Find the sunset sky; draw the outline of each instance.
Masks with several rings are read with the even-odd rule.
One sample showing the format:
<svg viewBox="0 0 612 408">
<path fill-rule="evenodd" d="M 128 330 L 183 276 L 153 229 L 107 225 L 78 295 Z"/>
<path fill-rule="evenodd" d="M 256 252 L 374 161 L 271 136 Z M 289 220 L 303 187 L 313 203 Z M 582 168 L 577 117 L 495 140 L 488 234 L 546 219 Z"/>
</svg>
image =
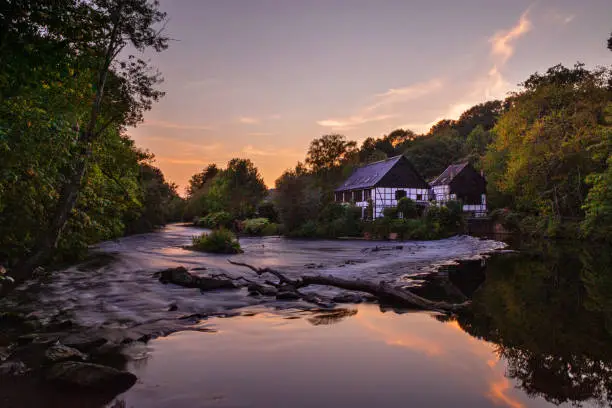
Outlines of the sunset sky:
<svg viewBox="0 0 612 408">
<path fill-rule="evenodd" d="M 129 131 L 139 146 L 150 150 L 168 179 L 184 188 L 190 176 L 212 162 L 224 166 L 231 157 L 248 157 L 257 165 L 270 187 L 281 172 L 303 159 L 310 140 L 327 133 L 340 133 L 360 142 L 369 136 L 378 137 L 400 127 L 423 133 L 440 118 L 455 118 L 468 107 L 490 99 L 501 98 L 534 71 L 542 71 L 558 63 L 570 65 L 580 60 L 590 67 L 612 64 L 612 55 L 605 44 L 612 28 L 612 0 L 461 0 L 161 0 L 161 8 L 168 13 L 167 34 L 174 39 L 168 51 L 150 57 L 165 78 L 166 97 L 145 115 L 145 123 Z"/>
</svg>

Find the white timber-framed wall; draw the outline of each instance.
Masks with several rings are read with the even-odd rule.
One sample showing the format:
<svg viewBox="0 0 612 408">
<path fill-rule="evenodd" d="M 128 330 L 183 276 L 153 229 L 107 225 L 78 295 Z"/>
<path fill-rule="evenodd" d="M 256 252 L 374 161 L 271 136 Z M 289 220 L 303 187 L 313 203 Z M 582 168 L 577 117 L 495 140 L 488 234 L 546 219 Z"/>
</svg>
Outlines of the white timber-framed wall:
<svg viewBox="0 0 612 408">
<path fill-rule="evenodd" d="M 396 207 L 399 201 L 396 197 L 397 191 L 403 191 L 406 193 L 405 197 L 409 198 L 419 204 L 426 205 L 428 204 L 430 196 L 429 189 L 423 188 L 395 187 L 375 187 L 372 195 L 373 207 L 373 218 L 378 218 L 383 216 L 383 209 L 391 207 Z"/>
<path fill-rule="evenodd" d="M 409 198 L 419 204 L 428 206 L 431 195 L 429 189 L 423 188 L 393 187 L 395 188 L 381 187 L 376 187 L 367 189 L 340 192 L 336 192 L 335 198 L 335 202 L 350 203 L 358 207 L 362 208 L 362 218 L 365 217 L 365 209 L 368 205 L 368 199 L 372 199 L 373 213 L 373 218 L 378 218 L 383 216 L 383 209 L 391 207 L 395 207 L 399 204 L 396 194 L 399 190 L 405 192 L 405 197 Z"/>
<path fill-rule="evenodd" d="M 440 206 L 445 205 L 448 201 L 453 200 L 457 200 L 456 194 L 449 193 L 451 190 L 450 185 L 436 185 L 438 186 L 433 186 L 432 190 L 435 202 L 436 205 Z M 464 204 L 462 207 L 463 212 L 469 212 L 474 213 L 474 216 L 478 217 L 486 215 L 487 211 L 486 194 L 481 194 L 481 204 Z"/>
</svg>

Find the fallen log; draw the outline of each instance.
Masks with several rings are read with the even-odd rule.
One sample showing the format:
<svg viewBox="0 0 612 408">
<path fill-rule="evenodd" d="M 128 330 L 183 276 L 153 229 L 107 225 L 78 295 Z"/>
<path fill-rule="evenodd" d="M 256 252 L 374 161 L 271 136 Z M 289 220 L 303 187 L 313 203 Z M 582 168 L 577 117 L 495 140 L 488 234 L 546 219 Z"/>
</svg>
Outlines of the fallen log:
<svg viewBox="0 0 612 408">
<path fill-rule="evenodd" d="M 456 304 L 440 301 L 432 301 L 417 295 L 406 289 L 399 287 L 392 286 L 384 282 L 377 283 L 360 280 L 351 280 L 330 276 L 307 276 L 301 276 L 302 286 L 315 285 L 331 286 L 347 290 L 365 292 L 370 294 L 380 299 L 396 305 L 407 306 L 425 310 L 429 310 L 441 312 L 454 312 L 470 304 L 466 302 Z"/>
<path fill-rule="evenodd" d="M 228 262 L 234 265 L 247 267 L 252 270 L 260 276 L 266 273 L 272 274 L 278 278 L 280 282 L 276 284 L 269 282 L 280 290 L 287 292 L 294 292 L 301 298 L 307 301 L 313 301 L 312 296 L 301 293 L 298 289 L 306 286 L 313 285 L 331 286 L 346 290 L 364 292 L 372 295 L 381 300 L 400 306 L 416 308 L 424 310 L 429 310 L 443 313 L 454 312 L 469 305 L 469 301 L 457 304 L 440 301 L 432 301 L 417 295 L 410 291 L 400 286 L 392 286 L 384 282 L 372 282 L 361 280 L 349 280 L 332 276 L 312 275 L 305 275 L 296 280 L 290 279 L 280 272 L 267 267 L 263 268 L 258 268 L 249 264 L 228 260 Z"/>
</svg>

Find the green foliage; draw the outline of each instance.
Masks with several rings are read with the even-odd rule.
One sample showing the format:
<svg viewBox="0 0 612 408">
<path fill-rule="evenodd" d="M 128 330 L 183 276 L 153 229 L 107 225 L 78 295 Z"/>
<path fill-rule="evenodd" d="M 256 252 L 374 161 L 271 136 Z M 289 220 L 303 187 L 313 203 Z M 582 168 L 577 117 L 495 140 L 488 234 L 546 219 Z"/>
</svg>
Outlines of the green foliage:
<svg viewBox="0 0 612 408">
<path fill-rule="evenodd" d="M 461 207 L 461 203 L 450 201 L 444 206 L 432 206 L 428 207 L 425 216 L 428 222 L 439 230 L 454 233 L 458 232 L 463 224 L 463 219 Z"/>
<path fill-rule="evenodd" d="M 415 202 L 411 199 L 407 197 L 402 197 L 398 202 L 397 208 L 397 212 L 401 214 L 402 218 L 409 219 L 418 217 L 419 213 L 418 209 Z"/>
<path fill-rule="evenodd" d="M 310 145 L 307 153 L 306 162 L 314 172 L 333 169 L 339 167 L 347 161 L 352 159 L 352 156 L 357 153 L 356 142 L 352 141 L 347 141 L 343 135 L 335 134 L 329 134 L 313 140 Z"/>
<path fill-rule="evenodd" d="M 319 236 L 318 231 L 319 233 L 319 228 L 317 222 L 313 220 L 308 220 L 303 224 L 298 227 L 288 231 L 288 236 L 292 237 L 309 238 L 314 238 Z"/>
<path fill-rule="evenodd" d="M 383 209 L 382 213 L 384 218 L 394 219 L 398 217 L 398 208 L 396 207 L 387 207 Z"/>
<path fill-rule="evenodd" d="M 548 217 L 579 217 L 583 215 L 582 207 L 588 191 L 585 178 L 588 174 L 601 171 L 603 163 L 594 156 L 608 125 L 604 121 L 604 111 L 610 100 L 610 94 L 606 87 L 609 74 L 606 70 L 601 69 L 590 72 L 579 64 L 570 69 L 559 65 L 551 68 L 544 75 L 536 73 L 525 81 L 523 91 L 515 94 L 510 98 L 510 109 L 502 116 L 494 129 L 495 136 L 484 160 L 484 167 L 487 174 L 490 188 L 499 192 L 498 197 L 508 197 L 508 202 L 499 204 L 509 206 L 521 212 Z"/>
<path fill-rule="evenodd" d="M 234 220 L 233 216 L 229 213 L 225 211 L 221 211 L 217 212 L 211 213 L 204 217 L 197 219 L 196 226 L 213 229 L 226 228 L 231 228 Z"/>
<path fill-rule="evenodd" d="M 233 219 L 244 219 L 255 215 L 257 206 L 267 194 L 267 189 L 258 170 L 250 160 L 236 158 L 229 161 L 226 169 L 219 170 L 214 166 L 208 166 L 201 174 L 193 176 L 188 190 L 190 194 L 186 207 L 184 218 L 188 219 L 194 216 L 200 216 L 210 213 L 224 211 L 230 213 Z"/>
<path fill-rule="evenodd" d="M 257 216 L 268 219 L 271 222 L 278 222 L 279 216 L 275 206 L 273 202 L 268 200 L 265 200 L 260 203 L 257 208 Z"/>
<path fill-rule="evenodd" d="M 269 228 L 271 224 L 267 218 L 255 218 L 253 219 L 248 219 L 243 222 L 242 232 L 248 235 L 258 236 L 269 235 L 273 235 L 275 229 Z M 273 232 L 272 234 L 266 234 L 266 232 Z"/>
<path fill-rule="evenodd" d="M 234 234 L 229 230 L 221 228 L 222 229 L 216 229 L 209 233 L 204 233 L 199 236 L 192 237 L 192 249 L 203 252 L 227 254 L 235 254 L 243 252 Z"/>
<path fill-rule="evenodd" d="M 294 231 L 310 220 L 314 221 L 322 207 L 322 199 L 323 193 L 321 188 L 316 185 L 316 176 L 312 174 L 299 162 L 295 169 L 285 171 L 276 182 L 276 186 L 274 200 L 275 206 L 278 211 L 280 220 L 285 226 L 288 232 Z"/>
<path fill-rule="evenodd" d="M 592 174 L 587 178 L 587 182 L 592 186 L 588 194 L 584 208 L 586 215 L 582 228 L 583 233 L 587 236 L 602 240 L 612 241 L 612 157 L 608 159 L 608 167 L 605 172 L 598 174 Z"/>
</svg>

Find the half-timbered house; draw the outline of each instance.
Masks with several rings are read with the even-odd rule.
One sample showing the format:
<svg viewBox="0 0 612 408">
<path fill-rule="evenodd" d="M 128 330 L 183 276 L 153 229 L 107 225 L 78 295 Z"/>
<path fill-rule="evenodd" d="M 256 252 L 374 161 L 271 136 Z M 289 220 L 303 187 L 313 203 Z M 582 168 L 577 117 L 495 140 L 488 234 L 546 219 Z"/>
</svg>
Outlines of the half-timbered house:
<svg viewBox="0 0 612 408">
<path fill-rule="evenodd" d="M 395 157 L 365 165 L 356 169 L 344 183 L 335 190 L 335 201 L 353 203 L 362 208 L 365 216 L 365 209 L 371 199 L 373 218 L 382 217 L 384 208 L 397 206 L 398 201 L 404 197 L 408 197 L 420 205 L 427 205 L 430 198 L 430 188 L 428 184 L 416 170 L 406 157 L 400 155 Z"/>
<path fill-rule="evenodd" d="M 433 198 L 438 205 L 442 205 L 451 200 L 455 200 L 461 202 L 463 207 L 463 211 L 472 213 L 477 216 L 485 215 L 487 210 L 486 197 L 486 181 L 483 175 L 473 168 L 468 162 L 448 166 L 443 173 L 430 183 L 432 190 Z"/>
</svg>

